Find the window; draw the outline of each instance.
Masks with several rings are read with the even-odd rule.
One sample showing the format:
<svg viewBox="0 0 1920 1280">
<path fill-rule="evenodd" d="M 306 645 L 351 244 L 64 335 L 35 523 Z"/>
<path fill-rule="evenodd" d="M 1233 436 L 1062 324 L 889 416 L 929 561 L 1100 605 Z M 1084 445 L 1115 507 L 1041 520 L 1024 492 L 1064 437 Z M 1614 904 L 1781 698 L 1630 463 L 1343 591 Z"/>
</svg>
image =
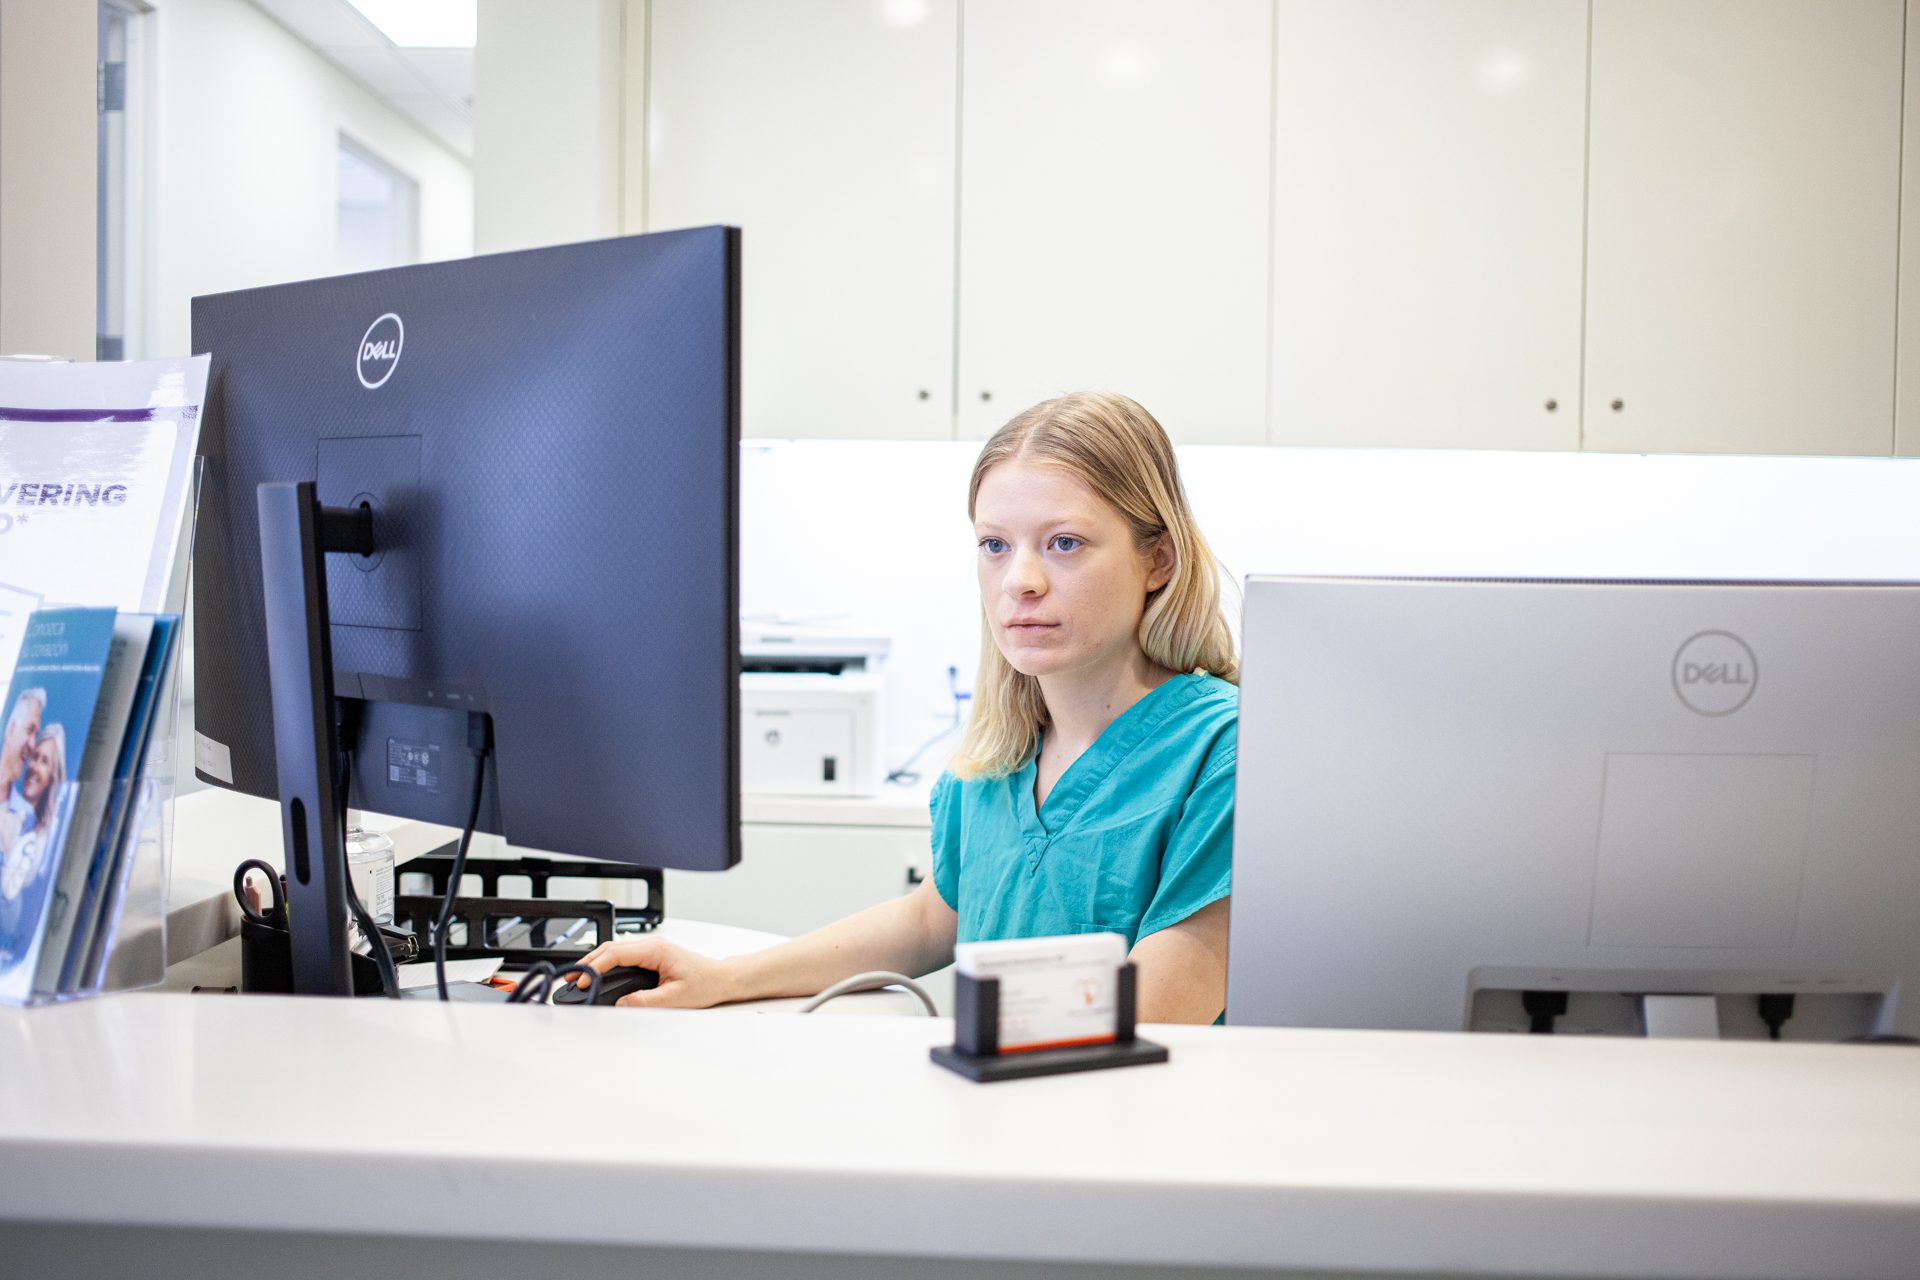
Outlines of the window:
<svg viewBox="0 0 1920 1280">
<path fill-rule="evenodd" d="M 418 260 L 418 184 L 344 135 L 339 138 L 337 173 L 337 228 L 335 270 L 343 274 L 408 264 Z"/>
<path fill-rule="evenodd" d="M 149 7 L 138 0 L 100 0 L 97 87 L 98 125 L 96 275 L 96 359 L 116 360 L 146 356 L 148 291 L 146 287 L 148 136 Z"/>
</svg>

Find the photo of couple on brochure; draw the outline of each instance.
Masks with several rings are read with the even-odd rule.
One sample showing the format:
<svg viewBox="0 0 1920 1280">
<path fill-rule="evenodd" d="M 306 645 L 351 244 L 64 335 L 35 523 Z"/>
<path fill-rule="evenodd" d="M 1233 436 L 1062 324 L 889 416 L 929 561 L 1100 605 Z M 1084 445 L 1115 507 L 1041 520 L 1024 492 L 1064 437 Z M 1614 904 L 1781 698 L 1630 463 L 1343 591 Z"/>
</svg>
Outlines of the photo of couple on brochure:
<svg viewBox="0 0 1920 1280">
<path fill-rule="evenodd" d="M 63 801 L 74 766 L 65 725 L 54 718 L 59 712 L 58 699 L 50 699 L 48 689 L 37 687 L 20 691 L 9 708 L 0 740 L 0 787 L 4 788 L 0 811 L 0 972 L 14 966 L 31 948 L 43 907 L 55 852 Z"/>
</svg>

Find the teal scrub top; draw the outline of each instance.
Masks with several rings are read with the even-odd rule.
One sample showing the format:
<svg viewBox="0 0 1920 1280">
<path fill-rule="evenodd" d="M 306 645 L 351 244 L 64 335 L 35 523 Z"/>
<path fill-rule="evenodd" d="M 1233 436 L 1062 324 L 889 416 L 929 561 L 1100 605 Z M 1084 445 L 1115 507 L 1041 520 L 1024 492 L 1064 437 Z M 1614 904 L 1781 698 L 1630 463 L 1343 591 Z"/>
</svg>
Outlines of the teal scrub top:
<svg viewBox="0 0 1920 1280">
<path fill-rule="evenodd" d="M 1062 775 L 1037 811 L 1034 804 L 1035 756 L 1009 775 L 961 780 L 943 773 L 931 797 L 934 887 L 958 915 L 958 942 L 1112 931 L 1125 937 L 1129 950 L 1138 939 L 1179 922 L 1229 894 L 1238 689 L 1215 676 L 1189 673 L 1165 681 L 1118 717 Z"/>
</svg>

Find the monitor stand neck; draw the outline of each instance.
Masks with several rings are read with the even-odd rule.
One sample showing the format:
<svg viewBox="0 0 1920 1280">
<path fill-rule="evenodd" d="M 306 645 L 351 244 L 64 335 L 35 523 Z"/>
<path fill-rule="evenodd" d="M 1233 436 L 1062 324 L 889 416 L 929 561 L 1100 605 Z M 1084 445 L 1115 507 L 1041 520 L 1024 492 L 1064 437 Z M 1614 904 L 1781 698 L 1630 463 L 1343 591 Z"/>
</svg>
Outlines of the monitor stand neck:
<svg viewBox="0 0 1920 1280">
<path fill-rule="evenodd" d="M 347 927 L 346 864 L 337 773 L 340 747 L 332 664 L 325 556 L 331 551 L 371 554 L 374 548 L 371 510 L 322 507 L 313 482 L 260 484 L 257 497 L 275 751 L 282 816 L 294 993 L 352 996 L 353 982 Z"/>
</svg>

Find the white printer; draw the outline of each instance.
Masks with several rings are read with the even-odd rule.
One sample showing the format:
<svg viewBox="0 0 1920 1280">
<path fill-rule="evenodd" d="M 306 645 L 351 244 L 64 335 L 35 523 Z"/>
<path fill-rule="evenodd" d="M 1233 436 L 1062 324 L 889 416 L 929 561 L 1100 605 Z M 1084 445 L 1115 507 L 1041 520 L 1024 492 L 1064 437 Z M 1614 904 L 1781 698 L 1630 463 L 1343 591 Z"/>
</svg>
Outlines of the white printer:
<svg viewBox="0 0 1920 1280">
<path fill-rule="evenodd" d="M 886 771 L 883 760 L 885 664 L 891 641 L 884 637 L 859 635 L 796 624 L 741 622 L 742 787 L 746 793 L 809 796 L 872 796 L 880 793 Z"/>
</svg>

